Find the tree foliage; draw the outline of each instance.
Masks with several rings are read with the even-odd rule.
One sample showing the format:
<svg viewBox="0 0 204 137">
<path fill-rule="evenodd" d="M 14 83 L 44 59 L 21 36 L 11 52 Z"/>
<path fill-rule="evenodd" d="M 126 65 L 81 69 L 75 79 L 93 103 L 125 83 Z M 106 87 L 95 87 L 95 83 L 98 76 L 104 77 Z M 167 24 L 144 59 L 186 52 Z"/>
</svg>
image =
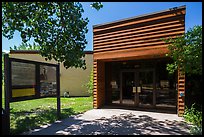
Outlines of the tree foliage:
<svg viewBox="0 0 204 137">
<path fill-rule="evenodd" d="M 39 50 L 40 48 L 40 46 L 35 44 L 34 42 L 33 44 L 27 43 L 22 43 L 18 46 L 14 45 L 14 48 L 10 47 L 10 50 Z"/>
<path fill-rule="evenodd" d="M 177 38 L 169 38 L 164 41 L 170 45 L 168 45 L 169 53 L 166 55 L 172 58 L 174 62 L 171 64 L 167 64 L 167 70 L 171 73 L 173 73 L 179 67 L 184 72 L 190 75 L 193 74 L 197 74 L 202 75 L 202 26 L 201 26 L 197 25 L 199 26 L 194 26 L 194 27 L 189 29 L 184 35 L 176 37 Z"/>
<path fill-rule="evenodd" d="M 84 11 L 81 2 L 2 2 L 2 32 L 3 36 L 11 40 L 15 31 L 19 31 L 23 42 L 26 43 L 33 37 L 35 43 L 40 46 L 40 54 L 44 57 L 49 60 L 53 59 L 59 62 L 63 62 L 63 63 L 66 68 L 73 67 L 79 67 L 85 69 L 86 65 L 84 59 L 85 53 L 83 52 L 87 43 L 85 36 L 88 31 L 87 25 L 89 20 L 81 16 Z M 98 10 L 104 6 L 99 2 L 94 2 L 91 6 Z"/>
</svg>

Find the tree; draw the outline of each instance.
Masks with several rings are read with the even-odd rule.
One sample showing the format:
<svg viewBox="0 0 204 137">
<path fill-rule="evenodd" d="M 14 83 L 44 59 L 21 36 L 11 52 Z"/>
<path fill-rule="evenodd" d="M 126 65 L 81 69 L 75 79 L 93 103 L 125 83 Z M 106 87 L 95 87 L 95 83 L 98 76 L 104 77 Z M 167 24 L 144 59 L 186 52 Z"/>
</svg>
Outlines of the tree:
<svg viewBox="0 0 204 137">
<path fill-rule="evenodd" d="M 171 73 L 173 73 L 179 67 L 184 72 L 190 75 L 193 74 L 203 75 L 202 74 L 202 26 L 194 26 L 194 27 L 189 29 L 184 35 L 176 37 L 177 38 L 169 38 L 164 41 L 170 45 L 168 45 L 169 53 L 166 55 L 173 59 L 173 63 L 171 64 L 167 64 L 167 70 Z"/>
<path fill-rule="evenodd" d="M 33 45 L 26 43 L 22 43 L 18 46 L 14 45 L 14 48 L 10 47 L 10 50 L 39 50 L 40 48 L 40 46 L 35 44 L 34 42 Z"/>
<path fill-rule="evenodd" d="M 185 89 L 185 106 L 190 107 L 191 107 L 191 105 L 195 103 L 196 105 L 196 109 L 202 111 L 202 82 L 202 26 L 193 26 L 195 27 L 191 28 L 185 33 L 181 36 L 179 36 L 175 38 L 168 38 L 168 39 L 164 41 L 170 45 L 168 45 L 169 53 L 166 55 L 173 59 L 173 63 L 171 64 L 167 64 L 167 70 L 171 73 L 172 73 L 179 68 L 184 72 L 187 74 L 185 78 L 185 84 L 186 82 Z M 184 113 L 188 113 L 188 109 L 186 109 Z"/>
<path fill-rule="evenodd" d="M 84 11 L 81 2 L 2 2 L 2 32 L 3 36 L 11 40 L 15 31 L 19 31 L 23 42 L 26 43 L 33 37 L 35 43 L 40 46 L 40 53 L 46 60 L 49 59 L 49 60 L 53 59 L 59 62 L 63 62 L 63 63 L 66 68 L 73 67 L 79 67 L 85 69 L 86 67 L 85 61 L 84 59 L 85 53 L 83 52 L 87 43 L 85 35 L 88 31 L 87 26 L 88 22 L 88 18 L 82 18 L 82 14 Z M 104 6 L 99 2 L 94 2 L 90 5 L 97 10 L 98 10 Z"/>
</svg>

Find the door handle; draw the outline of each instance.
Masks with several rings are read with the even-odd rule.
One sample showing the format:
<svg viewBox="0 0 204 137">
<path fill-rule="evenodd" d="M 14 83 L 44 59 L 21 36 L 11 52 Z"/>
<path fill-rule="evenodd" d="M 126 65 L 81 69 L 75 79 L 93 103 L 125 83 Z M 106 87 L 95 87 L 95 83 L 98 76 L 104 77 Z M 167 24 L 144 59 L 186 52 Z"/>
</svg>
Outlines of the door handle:
<svg viewBox="0 0 204 137">
<path fill-rule="evenodd" d="M 141 87 L 139 87 L 141 86 L 137 87 L 137 93 L 141 93 Z"/>
<path fill-rule="evenodd" d="M 136 87 L 133 87 L 133 91 L 131 92 L 136 93 Z"/>
</svg>

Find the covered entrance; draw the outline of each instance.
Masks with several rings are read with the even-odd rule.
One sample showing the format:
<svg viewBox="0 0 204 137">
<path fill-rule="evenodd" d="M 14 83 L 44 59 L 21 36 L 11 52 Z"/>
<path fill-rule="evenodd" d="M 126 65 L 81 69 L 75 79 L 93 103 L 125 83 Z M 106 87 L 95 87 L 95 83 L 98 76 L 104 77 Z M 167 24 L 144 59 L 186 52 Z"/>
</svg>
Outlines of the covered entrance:
<svg viewBox="0 0 204 137">
<path fill-rule="evenodd" d="M 186 9 L 185 5 L 180 7 L 172 8 L 162 11 L 117 21 L 93 26 L 93 33 L 94 65 L 93 72 L 94 82 L 93 93 L 93 108 L 99 108 L 108 105 L 130 106 L 136 108 L 143 108 L 148 111 L 150 108 L 159 109 L 171 109 L 180 116 L 182 116 L 184 112 L 185 92 L 185 74 L 178 69 L 178 72 L 172 75 L 168 75 L 166 68 L 166 64 L 172 61 L 165 55 L 169 53 L 168 44 L 163 40 L 170 37 L 174 38 L 185 33 L 185 19 Z"/>
<path fill-rule="evenodd" d="M 124 104 L 138 106 L 144 106 L 149 107 L 153 106 L 153 103 L 155 106 L 155 102 L 153 102 L 153 101 L 155 97 L 155 90 L 153 86 L 153 78 L 154 70 L 150 70 L 127 70 L 121 71 L 122 91 L 122 97 L 121 104 Z M 114 104 L 114 101 L 113 102 Z"/>
<path fill-rule="evenodd" d="M 138 60 L 114 62 L 106 62 L 105 65 L 106 69 L 105 73 L 106 81 L 106 92 L 105 96 L 106 96 L 105 101 L 107 105 L 125 106 L 129 106 L 135 108 L 143 108 L 162 109 L 169 110 L 176 113 L 177 103 L 177 89 L 176 91 L 177 83 L 176 74 L 169 74 L 166 69 L 166 64 L 170 62 L 171 60 L 167 58 L 159 58 L 161 59 Z"/>
</svg>

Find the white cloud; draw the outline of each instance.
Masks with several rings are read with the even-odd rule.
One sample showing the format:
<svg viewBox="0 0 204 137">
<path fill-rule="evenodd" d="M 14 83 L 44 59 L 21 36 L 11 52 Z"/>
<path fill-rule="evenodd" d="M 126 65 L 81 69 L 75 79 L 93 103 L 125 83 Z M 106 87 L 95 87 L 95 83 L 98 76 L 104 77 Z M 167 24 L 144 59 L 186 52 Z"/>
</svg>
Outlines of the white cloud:
<svg viewBox="0 0 204 137">
<path fill-rule="evenodd" d="M 2 52 L 9 53 L 10 51 L 3 49 Z"/>
</svg>

